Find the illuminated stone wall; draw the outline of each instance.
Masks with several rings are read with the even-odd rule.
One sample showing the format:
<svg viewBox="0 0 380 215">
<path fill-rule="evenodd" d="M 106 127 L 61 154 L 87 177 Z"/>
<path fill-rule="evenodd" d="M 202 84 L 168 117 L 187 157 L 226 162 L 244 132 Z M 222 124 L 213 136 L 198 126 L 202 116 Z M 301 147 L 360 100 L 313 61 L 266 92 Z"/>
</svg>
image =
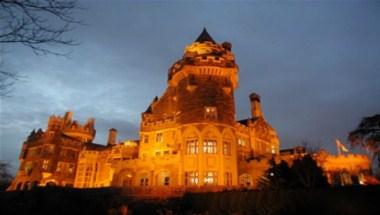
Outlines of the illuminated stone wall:
<svg viewBox="0 0 380 215">
<path fill-rule="evenodd" d="M 90 119 L 83 125 L 72 119 L 72 112 L 67 112 L 64 117 L 56 116 L 51 116 L 49 119 L 47 129 L 44 131 L 40 129 L 36 131 L 34 129 L 23 144 L 19 159 L 20 165 L 15 178 L 9 188 L 10 190 L 17 189 L 29 189 L 35 186 L 57 185 L 62 186 L 73 186 L 77 165 L 78 155 L 85 145 L 90 143 L 93 139 L 95 134 L 94 124 L 94 120 Z"/>
</svg>

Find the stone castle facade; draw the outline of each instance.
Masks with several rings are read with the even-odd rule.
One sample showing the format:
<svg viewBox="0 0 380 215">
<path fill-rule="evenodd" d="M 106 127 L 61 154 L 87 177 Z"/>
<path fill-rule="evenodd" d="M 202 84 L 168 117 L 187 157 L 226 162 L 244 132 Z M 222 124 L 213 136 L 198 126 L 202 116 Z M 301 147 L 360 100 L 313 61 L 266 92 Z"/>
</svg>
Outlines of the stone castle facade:
<svg viewBox="0 0 380 215">
<path fill-rule="evenodd" d="M 24 143 L 20 156 L 20 167 L 16 177 L 9 189 L 21 189 L 26 187 L 54 185 L 82 188 L 107 187 L 111 186 L 128 188 L 190 188 L 224 188 L 240 186 L 255 187 L 258 180 L 268 167 L 268 159 L 272 157 L 281 157 L 279 139 L 276 132 L 264 118 L 260 103 L 262 98 L 253 92 L 249 97 L 251 108 L 251 118 L 237 121 L 235 111 L 234 90 L 238 87 L 239 81 L 238 75 L 239 69 L 232 51 L 232 45 L 228 42 L 217 44 L 204 29 L 198 38 L 185 48 L 183 57 L 170 67 L 168 77 L 168 85 L 162 96 L 155 98 L 141 116 L 139 140 L 118 142 L 116 129 L 110 129 L 107 145 L 94 144 L 93 140 L 95 136 L 94 119 L 90 119 L 82 125 L 72 119 L 72 113 L 68 112 L 64 117 L 51 116 L 49 120 L 47 129 L 32 132 Z M 355 168 L 358 173 L 369 169 L 370 161 L 363 157 Z"/>
</svg>

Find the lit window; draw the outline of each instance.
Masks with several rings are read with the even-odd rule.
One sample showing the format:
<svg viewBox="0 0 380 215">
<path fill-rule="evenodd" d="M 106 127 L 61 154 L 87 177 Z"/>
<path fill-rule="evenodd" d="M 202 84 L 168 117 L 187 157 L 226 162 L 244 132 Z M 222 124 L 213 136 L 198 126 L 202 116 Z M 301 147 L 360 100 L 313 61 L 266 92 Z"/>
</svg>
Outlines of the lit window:
<svg viewBox="0 0 380 215">
<path fill-rule="evenodd" d="M 203 152 L 207 154 L 216 154 L 217 150 L 217 144 L 216 140 L 205 140 L 203 144 Z"/>
<path fill-rule="evenodd" d="M 271 153 L 274 154 L 276 153 L 275 148 L 275 146 L 273 144 L 271 147 Z"/>
<path fill-rule="evenodd" d="M 204 184 L 207 185 L 216 185 L 217 183 L 217 173 L 213 171 L 207 171 L 209 172 L 205 172 L 204 177 Z"/>
<path fill-rule="evenodd" d="M 167 186 L 170 184 L 170 177 L 165 177 L 164 180 L 164 185 Z"/>
<path fill-rule="evenodd" d="M 245 146 L 246 144 L 246 140 L 241 138 L 239 138 L 238 141 L 238 145 L 241 146 Z"/>
<path fill-rule="evenodd" d="M 32 166 L 33 166 L 32 162 L 27 162 L 25 165 L 24 170 L 28 176 L 29 175 L 30 175 L 32 171 Z"/>
<path fill-rule="evenodd" d="M 225 179 L 225 185 L 230 186 L 232 185 L 232 173 L 230 172 L 225 172 L 225 176 L 224 181 Z"/>
<path fill-rule="evenodd" d="M 197 139 L 193 139 L 191 140 L 187 140 L 186 143 L 186 153 L 189 154 L 197 154 L 198 152 L 198 141 Z"/>
<path fill-rule="evenodd" d="M 42 169 L 47 170 L 49 167 L 49 160 L 43 160 L 42 167 Z"/>
<path fill-rule="evenodd" d="M 148 135 L 144 135 L 143 138 L 143 143 L 148 143 L 149 141 L 149 136 Z"/>
<path fill-rule="evenodd" d="M 189 186 L 193 185 L 197 185 L 199 181 L 198 176 L 198 172 L 194 171 L 189 171 L 191 172 L 185 172 L 185 185 Z"/>
<path fill-rule="evenodd" d="M 64 164 L 62 162 L 58 162 L 56 170 L 56 172 L 61 172 L 63 168 Z"/>
<path fill-rule="evenodd" d="M 69 164 L 68 172 L 71 173 L 73 173 L 74 172 L 75 164 Z"/>
<path fill-rule="evenodd" d="M 217 111 L 216 107 L 205 107 L 204 110 L 204 115 L 206 120 L 216 120 L 217 118 Z"/>
<path fill-rule="evenodd" d="M 163 134 L 161 133 L 157 133 L 156 136 L 156 142 L 162 142 L 163 140 Z"/>
<path fill-rule="evenodd" d="M 230 142 L 226 141 L 223 141 L 223 154 L 226 155 L 231 155 L 231 146 Z"/>
</svg>

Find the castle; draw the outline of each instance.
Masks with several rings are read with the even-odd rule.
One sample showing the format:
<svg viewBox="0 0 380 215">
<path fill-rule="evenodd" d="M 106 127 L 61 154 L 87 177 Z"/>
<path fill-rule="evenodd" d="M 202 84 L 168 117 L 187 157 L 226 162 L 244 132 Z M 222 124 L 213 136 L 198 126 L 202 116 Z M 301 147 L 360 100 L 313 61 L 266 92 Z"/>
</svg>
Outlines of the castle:
<svg viewBox="0 0 380 215">
<path fill-rule="evenodd" d="M 156 97 L 142 114 L 139 135 L 140 139 L 118 142 L 116 129 L 110 128 L 107 144 L 101 145 L 93 143 L 95 135 L 94 119 L 90 119 L 83 125 L 72 119 L 72 112 L 67 112 L 63 117 L 51 116 L 45 131 L 33 131 L 24 143 L 20 155 L 20 167 L 9 190 L 29 189 L 35 186 L 47 186 L 51 185 L 84 188 L 107 187 L 121 187 L 146 194 L 150 192 L 148 188 L 177 189 L 214 189 L 240 186 L 255 187 L 258 180 L 268 167 L 268 159 L 273 157 L 291 160 L 293 153 L 280 153 L 279 139 L 276 132 L 265 119 L 261 107 L 261 97 L 255 93 L 250 94 L 251 118 L 236 120 L 234 92 L 239 83 L 239 69 L 232 51 L 232 46 L 230 42 L 216 43 L 205 29 L 197 39 L 185 48 L 183 56 L 170 67 L 168 75 L 168 85 L 162 96 Z M 370 162 L 367 157 L 357 157 L 358 162 L 350 173 L 358 175 L 369 170 Z M 324 158 L 320 165 L 334 166 L 327 165 Z M 327 172 L 334 172 L 333 168 Z"/>
</svg>

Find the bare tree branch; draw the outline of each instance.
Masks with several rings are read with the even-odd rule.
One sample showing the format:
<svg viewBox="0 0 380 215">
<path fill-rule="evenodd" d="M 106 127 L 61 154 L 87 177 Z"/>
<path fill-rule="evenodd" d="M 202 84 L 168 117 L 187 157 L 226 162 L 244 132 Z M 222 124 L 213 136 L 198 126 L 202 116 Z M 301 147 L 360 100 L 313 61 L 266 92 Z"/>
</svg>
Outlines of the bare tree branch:
<svg viewBox="0 0 380 215">
<path fill-rule="evenodd" d="M 0 0 L 0 46 L 8 45 L 19 44 L 31 49 L 37 55 L 43 55 L 50 54 L 60 56 L 68 56 L 69 52 L 65 52 L 55 49 L 56 46 L 74 46 L 79 44 L 75 40 L 67 36 L 67 33 L 73 30 L 75 25 L 83 23 L 73 15 L 76 10 L 81 9 L 78 5 L 77 0 Z M 0 96 L 9 95 L 11 88 L 17 80 L 17 75 L 11 72 L 0 71 Z"/>
</svg>

